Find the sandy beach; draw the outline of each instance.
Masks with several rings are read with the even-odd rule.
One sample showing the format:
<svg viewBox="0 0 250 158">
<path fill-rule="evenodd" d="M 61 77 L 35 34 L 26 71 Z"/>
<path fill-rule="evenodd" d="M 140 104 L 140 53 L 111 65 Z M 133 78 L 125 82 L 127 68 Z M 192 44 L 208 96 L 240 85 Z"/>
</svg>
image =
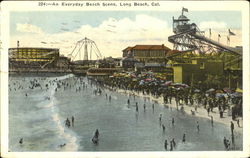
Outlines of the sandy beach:
<svg viewBox="0 0 250 158">
<path fill-rule="evenodd" d="M 184 111 L 185 113 L 193 116 L 196 117 L 206 118 L 211 120 L 211 116 L 213 117 L 213 121 L 216 122 L 221 123 L 225 125 L 230 129 L 230 125 L 231 121 L 233 121 L 234 125 L 234 130 L 242 134 L 243 132 L 243 126 L 242 121 L 243 123 L 242 117 L 239 117 L 240 127 L 237 126 L 237 121 L 232 120 L 232 118 L 232 117 L 228 115 L 228 109 L 225 110 L 223 114 L 223 118 L 220 118 L 219 112 L 218 108 L 214 108 L 212 113 L 211 111 L 208 116 L 207 110 L 204 107 L 200 106 L 196 103 L 194 104 L 196 105 L 194 106 L 184 104 Z M 165 104 L 163 98 L 163 96 L 161 96 L 157 98 L 154 96 L 146 94 L 144 94 L 141 92 L 139 92 L 139 93 L 127 90 L 119 89 L 118 92 L 123 93 L 125 93 L 131 95 L 135 95 L 141 97 L 143 97 L 152 101 L 154 101 L 162 105 L 177 109 L 176 103 L 173 99 L 172 104 Z M 197 106 L 197 112 L 195 112 L 195 115 L 192 115 L 191 110 L 194 111 L 195 111 L 195 107 L 196 106 Z M 180 105 L 179 108 L 180 110 Z"/>
</svg>

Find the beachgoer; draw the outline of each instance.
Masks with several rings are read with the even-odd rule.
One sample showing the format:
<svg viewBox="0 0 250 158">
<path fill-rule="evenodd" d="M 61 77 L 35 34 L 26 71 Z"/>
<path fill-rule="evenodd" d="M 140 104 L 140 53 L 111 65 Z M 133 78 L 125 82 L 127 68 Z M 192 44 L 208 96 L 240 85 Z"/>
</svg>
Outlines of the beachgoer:
<svg viewBox="0 0 250 158">
<path fill-rule="evenodd" d="M 197 112 L 197 104 L 195 107 L 195 112 Z"/>
<path fill-rule="evenodd" d="M 165 150 L 167 150 L 168 143 L 166 139 L 164 144 Z"/>
<path fill-rule="evenodd" d="M 162 126 L 163 132 L 165 132 L 165 125 L 163 123 Z"/>
<path fill-rule="evenodd" d="M 127 103 L 129 106 L 130 104 L 130 100 L 128 98 Z"/>
<path fill-rule="evenodd" d="M 191 108 L 191 114 L 194 115 L 195 115 L 195 110 L 194 112 Z"/>
<path fill-rule="evenodd" d="M 170 151 L 173 151 L 173 143 L 171 139 L 170 144 Z"/>
<path fill-rule="evenodd" d="M 199 122 L 197 120 L 197 132 L 201 131 L 200 130 L 199 126 Z"/>
<path fill-rule="evenodd" d="M 175 138 L 172 139 L 173 147 L 176 148 L 176 143 L 174 139 Z"/>
<path fill-rule="evenodd" d="M 160 114 L 159 118 L 160 124 L 162 120 L 162 114 Z"/>
<path fill-rule="evenodd" d="M 136 112 L 138 112 L 138 103 L 136 101 Z"/>
<path fill-rule="evenodd" d="M 97 128 L 95 132 L 95 137 L 97 137 L 98 139 L 99 135 L 99 130 Z"/>
<path fill-rule="evenodd" d="M 109 96 L 109 102 L 111 102 L 111 96 Z"/>
<path fill-rule="evenodd" d="M 184 132 L 182 141 L 184 144 L 186 139 L 185 138 L 185 134 Z"/>
<path fill-rule="evenodd" d="M 237 124 L 239 128 L 240 126 L 239 119 L 237 119 Z"/>
<path fill-rule="evenodd" d="M 144 113 L 146 110 L 146 105 L 144 104 L 143 108 L 144 106 Z"/>
<path fill-rule="evenodd" d="M 72 116 L 72 127 L 74 127 L 74 116 Z"/>
<path fill-rule="evenodd" d="M 223 142 L 226 149 L 228 148 L 227 145 L 227 141 L 226 137 L 224 137 Z"/>
<path fill-rule="evenodd" d="M 19 141 L 19 144 L 22 144 L 23 143 L 23 139 L 22 137 Z"/>
<path fill-rule="evenodd" d="M 172 120 L 172 126 L 174 126 L 175 122 L 173 117 Z"/>
<path fill-rule="evenodd" d="M 65 146 L 67 144 L 65 143 L 63 144 L 58 145 L 61 147 L 61 148 Z"/>
<path fill-rule="evenodd" d="M 231 132 L 233 136 L 234 127 L 234 124 L 231 120 Z"/>
<path fill-rule="evenodd" d="M 211 117 L 211 124 L 213 128 L 213 116 L 209 116 Z"/>
</svg>

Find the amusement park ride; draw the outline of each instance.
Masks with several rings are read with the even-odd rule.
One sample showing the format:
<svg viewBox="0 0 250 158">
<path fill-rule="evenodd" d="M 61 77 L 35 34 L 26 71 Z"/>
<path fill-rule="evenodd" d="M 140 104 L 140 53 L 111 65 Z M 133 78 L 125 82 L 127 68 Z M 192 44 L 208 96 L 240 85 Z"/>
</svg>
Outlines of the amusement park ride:
<svg viewBox="0 0 250 158">
<path fill-rule="evenodd" d="M 71 56 L 71 60 L 75 60 L 78 55 L 78 60 L 83 60 L 85 61 L 92 60 L 93 52 L 95 55 L 97 60 L 102 59 L 102 56 L 96 44 L 93 40 L 91 40 L 86 37 L 83 39 L 78 41 L 75 46 L 73 50 L 69 55 L 70 58 Z M 84 48 L 84 52 L 82 52 L 82 48 Z M 83 53 L 83 58 L 82 56 Z"/>
<path fill-rule="evenodd" d="M 173 29 L 174 35 L 168 37 L 168 41 L 172 43 L 173 43 L 173 49 L 175 50 L 179 50 L 179 53 L 174 54 L 168 58 L 172 59 L 177 58 L 181 59 L 185 55 L 189 57 L 193 57 L 197 56 L 202 57 L 209 57 L 216 58 L 222 60 L 224 60 L 225 64 L 225 66 L 229 66 L 233 64 L 241 62 L 242 58 L 242 53 L 241 53 L 237 51 L 233 48 L 222 44 L 218 42 L 211 39 L 211 29 L 209 30 L 210 32 L 210 37 L 208 38 L 203 35 L 204 31 L 201 31 L 195 23 L 189 23 L 190 19 L 187 18 L 184 14 L 184 12 L 188 12 L 188 9 L 184 8 L 182 10 L 182 14 L 176 20 L 173 16 Z M 227 58 L 229 59 L 225 61 L 226 57 Z M 182 63 L 183 62 L 185 62 L 183 58 Z M 230 31 L 229 29 L 229 33 L 231 33 Z M 228 38 L 230 37 L 229 35 Z"/>
<path fill-rule="evenodd" d="M 224 51 L 235 54 L 239 54 L 238 53 L 230 47 L 224 45 L 209 38 L 205 37 L 203 33 L 205 31 L 201 31 L 195 23 L 189 23 L 190 19 L 189 19 L 184 15 L 184 11 L 189 11 L 185 8 L 182 9 L 182 14 L 176 19 L 175 20 L 173 16 L 173 32 L 176 34 L 168 37 L 169 42 L 173 43 L 174 44 L 174 48 L 175 50 L 179 50 L 185 52 L 189 51 L 190 52 L 201 54 L 210 54 L 222 52 Z"/>
</svg>

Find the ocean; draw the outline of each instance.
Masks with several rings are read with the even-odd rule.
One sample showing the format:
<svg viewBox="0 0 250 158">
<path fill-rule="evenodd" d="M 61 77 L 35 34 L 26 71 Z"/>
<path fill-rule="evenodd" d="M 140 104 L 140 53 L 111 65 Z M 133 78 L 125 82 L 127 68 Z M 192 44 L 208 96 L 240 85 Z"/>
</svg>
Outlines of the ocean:
<svg viewBox="0 0 250 158">
<path fill-rule="evenodd" d="M 96 85 L 89 82 L 86 77 L 77 77 L 73 75 L 66 75 L 57 77 L 9 76 L 9 150 L 12 151 L 112 151 L 165 151 L 164 144 L 165 139 L 169 142 L 174 138 L 176 143 L 176 147 L 173 151 L 225 151 L 223 140 L 224 136 L 230 140 L 231 136 L 230 126 L 214 122 L 213 128 L 209 119 L 195 117 L 167 107 L 142 97 L 132 96 L 107 89 L 102 89 Z M 243 138 L 241 133 L 235 133 L 235 142 L 236 150 L 243 150 Z M 93 144 L 91 140 L 97 128 L 100 133 L 100 137 L 98 145 Z M 70 127 L 65 126 L 65 121 L 68 117 L 71 123 Z M 182 142 L 183 133 L 187 136 L 185 143 Z M 139 108 L 139 112 L 136 112 L 135 107 L 137 101 Z M 201 131 L 197 132 L 197 120 Z M 162 123 L 166 128 L 164 133 L 162 129 Z M 174 127 L 171 122 L 173 117 L 175 121 Z M 102 93 L 96 93 L 97 89 L 101 89 Z M 162 113 L 162 120 L 160 125 L 159 118 Z M 72 115 L 74 118 L 74 126 L 72 126 Z M 23 137 L 23 144 L 18 142 Z M 146 107 L 145 112 L 143 107 L 144 103 Z M 126 102 L 130 99 L 130 105 Z M 109 95 L 112 99 L 109 101 Z M 170 145 L 168 145 L 168 150 L 170 149 Z M 155 105 L 153 110 L 152 104 Z"/>
</svg>

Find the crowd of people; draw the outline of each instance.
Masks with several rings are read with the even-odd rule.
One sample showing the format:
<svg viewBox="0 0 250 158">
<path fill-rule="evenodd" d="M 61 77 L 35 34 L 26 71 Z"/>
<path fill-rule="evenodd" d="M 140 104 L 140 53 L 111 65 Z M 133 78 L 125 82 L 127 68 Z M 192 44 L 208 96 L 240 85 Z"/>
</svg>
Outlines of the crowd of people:
<svg viewBox="0 0 250 158">
<path fill-rule="evenodd" d="M 168 104 L 175 104 L 177 109 L 183 111 L 184 107 L 187 106 L 194 107 L 194 110 L 191 110 L 191 114 L 196 115 L 194 114 L 198 111 L 198 107 L 206 109 L 208 115 L 211 119 L 211 127 L 215 126 L 213 116 L 209 114 L 214 112 L 215 108 L 217 110 L 220 118 L 227 117 L 224 116 L 225 110 L 231 111 L 232 120 L 237 121 L 239 127 L 239 119 L 236 118 L 242 116 L 242 95 L 232 90 L 224 89 L 216 89 L 211 88 L 207 90 L 201 87 L 194 87 L 183 84 L 174 84 L 170 82 L 159 79 L 152 77 L 152 74 L 146 75 L 138 74 L 140 75 L 133 75 L 133 77 L 110 76 L 105 78 L 104 77 L 94 78 L 90 78 L 91 82 L 96 83 L 99 87 L 108 88 L 114 91 L 122 89 L 126 91 L 130 91 L 133 94 L 137 93 L 137 94 L 141 93 L 146 95 L 150 95 L 156 98 L 163 97 L 164 102 L 168 108 Z M 233 149 L 232 146 L 230 147 L 230 142 L 227 138 L 227 141 L 223 141 L 225 146 L 225 150 Z M 176 145 L 174 139 L 170 141 L 170 151 L 174 150 Z M 197 120 L 196 124 L 197 132 L 200 132 L 200 127 L 199 123 Z M 231 145 L 235 145 L 234 144 L 234 137 L 232 132 Z M 168 142 L 166 139 L 164 146 L 167 151 Z M 138 113 L 138 103 L 136 102 L 135 108 Z M 184 133 L 183 138 L 183 144 L 186 140 L 186 136 Z M 165 131 L 165 125 L 161 124 L 163 132 Z M 160 123 L 162 119 L 162 113 L 159 117 Z M 172 118 L 172 124 L 174 127 L 174 118 Z M 130 105 L 130 99 L 126 102 Z M 144 103 L 144 112 L 146 108 Z M 154 109 L 154 103 L 151 108 Z"/>
</svg>

